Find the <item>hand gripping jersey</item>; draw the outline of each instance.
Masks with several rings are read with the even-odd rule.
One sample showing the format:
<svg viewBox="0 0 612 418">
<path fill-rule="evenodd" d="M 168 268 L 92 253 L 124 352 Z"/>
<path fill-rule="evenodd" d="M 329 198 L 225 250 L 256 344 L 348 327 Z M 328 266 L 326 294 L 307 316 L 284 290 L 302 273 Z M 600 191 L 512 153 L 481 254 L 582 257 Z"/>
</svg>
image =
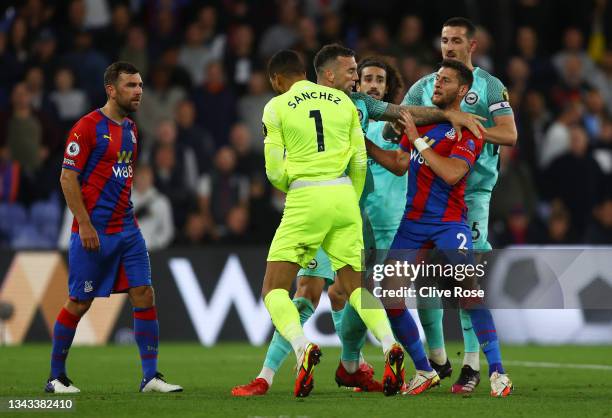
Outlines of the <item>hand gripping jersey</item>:
<svg viewBox="0 0 612 418">
<path fill-rule="evenodd" d="M 407 198 L 404 217 L 409 220 L 415 220 L 433 223 L 454 222 L 467 223 L 467 210 L 464 199 L 467 178 L 469 173 L 453 186 L 449 185 L 434 173 L 425 160 L 404 135 L 400 143 L 401 148 L 405 151 L 410 153 L 410 160 Z M 462 132 L 462 139 L 457 142 L 455 131 L 449 123 L 418 127 L 419 134 L 437 154 L 446 157 L 463 159 L 467 163 L 471 171 L 482 149 L 483 141 L 474 137 L 467 129 Z"/>
<path fill-rule="evenodd" d="M 466 95 L 461 103 L 461 110 L 487 118 L 483 124 L 485 128 L 494 126 L 494 116 L 513 115 L 509 100 L 507 90 L 500 80 L 479 67 L 475 67 L 473 71 L 474 81 L 470 90 Z M 489 143 L 485 143 L 480 157 L 476 163 L 467 183 L 467 194 L 476 191 L 486 191 L 490 193 L 493 189 L 497 180 L 498 174 L 499 146 Z M 433 106 L 431 99 L 433 94 L 436 72 L 419 79 L 410 89 L 404 98 L 402 105 Z"/>
</svg>

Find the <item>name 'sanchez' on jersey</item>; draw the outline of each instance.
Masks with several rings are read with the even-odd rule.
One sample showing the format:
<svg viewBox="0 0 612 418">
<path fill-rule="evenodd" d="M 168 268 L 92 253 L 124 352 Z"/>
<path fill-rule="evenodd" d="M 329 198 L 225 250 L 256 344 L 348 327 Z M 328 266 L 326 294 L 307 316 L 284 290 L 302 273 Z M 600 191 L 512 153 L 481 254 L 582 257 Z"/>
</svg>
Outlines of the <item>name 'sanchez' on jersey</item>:
<svg viewBox="0 0 612 418">
<path fill-rule="evenodd" d="M 302 92 L 300 96 L 294 96 L 294 101 L 288 101 L 288 106 L 294 109 L 303 101 L 310 99 L 320 99 L 329 101 L 335 104 L 340 104 L 341 98 L 336 96 L 331 93 L 327 93 L 322 91 L 313 91 L 311 92 Z"/>
</svg>

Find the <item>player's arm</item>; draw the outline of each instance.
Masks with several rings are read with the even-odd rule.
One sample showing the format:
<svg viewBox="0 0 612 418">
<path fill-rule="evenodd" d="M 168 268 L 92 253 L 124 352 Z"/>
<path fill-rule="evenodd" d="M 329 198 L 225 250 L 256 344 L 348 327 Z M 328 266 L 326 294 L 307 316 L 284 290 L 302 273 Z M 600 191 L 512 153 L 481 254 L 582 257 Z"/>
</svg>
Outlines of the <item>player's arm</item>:
<svg viewBox="0 0 612 418">
<path fill-rule="evenodd" d="M 367 156 L 364 137 L 357 112 L 356 108 L 351 104 L 353 115 L 350 131 L 350 141 L 351 151 L 352 151 L 348 166 L 348 175 L 351 180 L 357 196 L 360 199 L 365 184 L 367 167 Z"/>
<path fill-rule="evenodd" d="M 280 120 L 277 115 L 273 107 L 272 102 L 269 102 L 264 109 L 262 121 L 264 139 L 264 150 L 266 174 L 271 184 L 278 189 L 286 193 L 289 187 L 288 178 L 285 163 L 285 147 L 282 133 Z"/>
<path fill-rule="evenodd" d="M 516 144 L 518 136 L 515 121 L 513 115 L 501 115 L 494 117 L 495 126 L 488 128 L 484 139 L 488 142 L 498 145 L 514 146 Z"/>
<path fill-rule="evenodd" d="M 406 110 L 410 113 L 415 124 L 419 126 L 438 123 L 449 121 L 458 134 L 458 139 L 461 139 L 461 129 L 465 128 L 471 131 L 477 138 L 481 138 L 482 132 L 486 132 L 481 122 L 487 119 L 480 116 L 464 112 L 452 110 L 442 110 L 433 106 L 423 106 L 422 96 L 425 79 L 421 79 L 410 88 L 401 105 L 390 103 L 386 107 L 384 113 L 380 116 L 380 120 L 385 120 L 391 122 L 384 125 L 382 134 L 383 138 L 397 142 L 403 131 L 403 127 L 400 120 L 401 112 Z"/>
<path fill-rule="evenodd" d="M 464 157 L 459 158 L 442 156 L 435 152 L 426 142 L 425 138 L 420 138 L 418 132 L 410 114 L 402 113 L 402 122 L 405 127 L 405 132 L 409 140 L 418 151 L 431 169 L 438 176 L 446 183 L 452 186 L 459 182 L 470 170 L 470 165 L 473 161 L 468 162 Z"/>
<path fill-rule="evenodd" d="M 485 137 L 485 141 L 498 145 L 514 146 L 516 144 L 518 135 L 513 112 L 509 100 L 509 95 L 507 90 L 500 80 L 491 76 L 487 81 L 487 97 L 488 109 L 493 119 L 495 126 L 488 128 Z"/>
<path fill-rule="evenodd" d="M 410 154 L 401 149 L 393 150 L 384 150 L 369 140 L 366 140 L 366 149 L 369 156 L 379 164 L 397 176 L 401 176 L 405 174 L 409 168 L 410 158 Z"/>
<path fill-rule="evenodd" d="M 60 178 L 60 182 L 65 199 L 68 206 L 79 225 L 79 235 L 83 248 L 90 251 L 98 250 L 100 246 L 99 239 L 97 232 L 93 226 L 89 215 L 85 206 L 78 177 L 85 167 L 88 161 L 91 150 L 96 139 L 92 137 L 95 127 L 89 119 L 80 119 L 73 127 L 68 135 L 67 141 Z"/>
<path fill-rule="evenodd" d="M 60 179 L 61 187 L 67 204 L 73 215 L 77 220 L 79 227 L 79 234 L 83 247 L 87 250 L 98 250 L 100 245 L 98 234 L 93 226 L 89 215 L 85 206 L 78 177 L 79 173 L 70 169 L 62 168 Z"/>
</svg>

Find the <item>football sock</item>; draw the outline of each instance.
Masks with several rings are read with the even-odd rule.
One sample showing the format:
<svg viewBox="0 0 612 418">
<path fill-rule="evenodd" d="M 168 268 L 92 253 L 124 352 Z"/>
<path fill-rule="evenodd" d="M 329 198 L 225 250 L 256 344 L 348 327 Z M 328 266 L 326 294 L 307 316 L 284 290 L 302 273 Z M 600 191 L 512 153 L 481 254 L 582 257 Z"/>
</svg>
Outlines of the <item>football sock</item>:
<svg viewBox="0 0 612 418">
<path fill-rule="evenodd" d="M 489 376 L 494 372 L 505 373 L 502 365 L 501 352 L 493 319 L 490 310 L 482 307 L 478 307 L 468 310 L 474 330 L 479 341 L 481 347 L 487 359 L 489 367 Z"/>
<path fill-rule="evenodd" d="M 257 378 L 261 378 L 265 380 L 268 384 L 270 387 L 272 385 L 273 381 L 276 371 L 266 366 L 264 366 L 257 377 Z M 291 346 L 287 343 L 289 347 L 289 351 L 291 350 Z"/>
<path fill-rule="evenodd" d="M 374 297 L 370 292 L 363 288 L 359 287 L 353 291 L 349 297 L 349 302 L 366 326 L 381 343 L 383 347 L 383 352 L 387 352 L 391 347 L 395 341 L 393 337 L 392 331 L 386 316 L 382 305 L 379 300 Z"/>
<path fill-rule="evenodd" d="M 469 365 L 472 369 L 476 371 L 480 371 L 480 357 L 479 359 L 480 352 L 465 352 L 464 354 L 463 365 Z"/>
<path fill-rule="evenodd" d="M 446 362 L 446 358 L 440 363 L 435 359 L 432 353 L 434 349 L 444 349 L 445 345 L 444 342 L 443 325 L 442 321 L 443 317 L 443 309 L 439 308 L 419 308 L 418 312 L 421 324 L 423 328 L 431 356 L 437 364 L 443 364 Z"/>
<path fill-rule="evenodd" d="M 429 358 L 434 362 L 440 365 L 444 365 L 447 361 L 448 360 L 447 355 L 445 348 L 436 348 L 434 349 L 430 349 L 429 352 Z"/>
<path fill-rule="evenodd" d="M 479 360 L 480 346 L 472 325 L 470 315 L 465 309 L 460 309 L 459 314 L 461 322 L 464 345 L 464 358 L 463 365 L 469 365 L 475 370 L 480 370 L 480 364 Z"/>
<path fill-rule="evenodd" d="M 292 349 L 291 345 L 287 340 L 283 338 L 277 330 L 275 331 L 270 344 L 268 348 L 264 362 L 264 369 L 267 368 L 271 370 L 273 376 L 274 374 L 280 367 Z M 296 307 L 299 313 L 300 319 L 300 324 L 303 326 L 306 321 L 311 317 L 314 312 L 314 308 L 311 301 L 303 297 L 293 298 L 293 303 Z M 272 378 L 268 381 L 268 379 L 260 373 L 259 377 L 265 378 L 271 386 L 272 383 Z M 266 370 L 266 375 L 270 375 L 270 372 Z M 264 373 L 263 368 L 261 373 Z"/>
<path fill-rule="evenodd" d="M 354 373 L 358 370 L 359 366 L 359 360 L 341 360 L 341 362 L 344 368 L 349 374 L 353 374 Z"/>
<path fill-rule="evenodd" d="M 72 314 L 64 308 L 62 308 L 56 320 L 53 331 L 52 342 L 51 369 L 51 377 L 56 378 L 60 375 L 66 373 L 65 364 L 76 330 L 80 317 Z"/>
<path fill-rule="evenodd" d="M 347 303 L 342 309 L 335 311 L 334 312 L 333 308 L 331 313 L 334 326 L 336 333 L 341 341 L 342 341 L 342 334 L 341 330 L 342 320 L 343 314 L 349 304 Z"/>
<path fill-rule="evenodd" d="M 341 335 L 342 348 L 341 359 L 343 361 L 352 361 L 356 362 L 358 367 L 361 349 L 365 343 L 367 332 L 367 327 L 357 312 L 350 304 L 346 304 L 342 314 Z"/>
<path fill-rule="evenodd" d="M 387 312 L 391 326 L 396 337 L 410 356 L 417 370 L 429 371 L 433 370 L 427 358 L 424 347 L 420 339 L 419 331 L 417 325 L 407 309 L 388 309 Z"/>
<path fill-rule="evenodd" d="M 265 296 L 264 301 L 265 305 L 269 312 L 274 325 L 279 332 L 291 345 L 298 360 L 308 344 L 308 340 L 305 338 L 302 327 L 300 323 L 300 316 L 298 310 L 289 297 L 288 291 L 284 289 L 273 289 Z"/>
<path fill-rule="evenodd" d="M 152 378 L 156 375 L 157 371 L 158 346 L 159 340 L 159 325 L 155 306 L 147 308 L 133 308 L 134 326 L 134 337 L 139 349 L 143 374 L 144 379 L 148 380 Z"/>
</svg>

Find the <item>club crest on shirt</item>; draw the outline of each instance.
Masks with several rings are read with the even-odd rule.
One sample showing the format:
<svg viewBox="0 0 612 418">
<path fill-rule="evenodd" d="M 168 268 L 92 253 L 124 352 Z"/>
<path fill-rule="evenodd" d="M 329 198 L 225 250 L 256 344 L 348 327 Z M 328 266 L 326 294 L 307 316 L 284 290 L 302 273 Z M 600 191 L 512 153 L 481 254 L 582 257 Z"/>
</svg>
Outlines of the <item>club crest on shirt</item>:
<svg viewBox="0 0 612 418">
<path fill-rule="evenodd" d="M 73 141 L 67 145 L 66 152 L 69 156 L 73 156 L 73 157 L 79 154 L 80 150 L 79 144 L 77 142 Z"/>
<path fill-rule="evenodd" d="M 136 136 L 133 130 L 130 130 L 132 142 L 135 144 L 136 144 L 137 140 Z"/>
<path fill-rule="evenodd" d="M 455 138 L 456 134 L 456 132 L 454 128 L 453 128 L 445 133 L 445 137 L 452 140 L 453 139 Z"/>
<path fill-rule="evenodd" d="M 469 105 L 473 105 L 478 102 L 479 98 L 479 97 L 476 92 L 470 91 L 465 97 L 464 99 L 467 104 Z"/>
<path fill-rule="evenodd" d="M 315 269 L 318 265 L 318 263 L 316 259 L 313 259 L 308 263 L 307 268 L 311 269 Z"/>
</svg>

